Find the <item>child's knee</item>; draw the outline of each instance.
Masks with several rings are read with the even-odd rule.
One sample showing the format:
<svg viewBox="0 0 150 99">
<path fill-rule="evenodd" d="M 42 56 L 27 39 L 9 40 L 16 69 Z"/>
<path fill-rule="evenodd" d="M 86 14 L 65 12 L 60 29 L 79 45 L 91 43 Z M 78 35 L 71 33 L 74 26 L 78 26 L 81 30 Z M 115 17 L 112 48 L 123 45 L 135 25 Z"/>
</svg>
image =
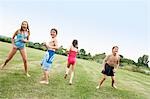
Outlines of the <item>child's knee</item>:
<svg viewBox="0 0 150 99">
<path fill-rule="evenodd" d="M 106 80 L 106 77 L 103 77 L 103 80 Z"/>
<path fill-rule="evenodd" d="M 10 58 L 6 58 L 5 63 L 9 62 L 10 60 Z"/>
<path fill-rule="evenodd" d="M 113 77 L 110 78 L 113 80 L 115 80 L 115 78 Z"/>
<path fill-rule="evenodd" d="M 23 59 L 23 62 L 26 63 L 27 63 L 27 59 Z"/>
<path fill-rule="evenodd" d="M 8 57 L 6 60 L 6 62 L 10 60 Z"/>
<path fill-rule="evenodd" d="M 67 68 L 70 68 L 70 65 L 67 65 Z"/>
<path fill-rule="evenodd" d="M 115 82 L 115 79 L 112 78 L 112 82 Z"/>
</svg>

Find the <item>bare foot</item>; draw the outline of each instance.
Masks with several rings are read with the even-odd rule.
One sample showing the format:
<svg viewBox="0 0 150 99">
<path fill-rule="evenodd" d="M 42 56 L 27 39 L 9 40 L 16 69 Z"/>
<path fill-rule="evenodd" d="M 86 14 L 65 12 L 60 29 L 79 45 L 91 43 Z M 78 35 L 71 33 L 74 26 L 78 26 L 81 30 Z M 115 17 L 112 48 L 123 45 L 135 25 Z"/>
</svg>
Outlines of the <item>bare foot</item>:
<svg viewBox="0 0 150 99">
<path fill-rule="evenodd" d="M 31 74 L 30 76 L 27 72 L 26 75 L 27 77 L 31 77 Z"/>
<path fill-rule="evenodd" d="M 43 81 L 47 79 L 43 76 L 40 78 L 42 82 Z"/>
<path fill-rule="evenodd" d="M 4 64 L 1 64 L 0 67 L 1 71 L 4 67 Z"/>
<path fill-rule="evenodd" d="M 96 88 L 96 89 L 100 89 L 100 88 L 99 84 Z"/>
<path fill-rule="evenodd" d="M 69 85 L 72 85 L 72 81 L 69 81 Z"/>
<path fill-rule="evenodd" d="M 42 84 L 49 84 L 49 82 L 44 80 L 39 82 Z"/>
<path fill-rule="evenodd" d="M 66 79 L 67 78 L 67 74 L 65 74 L 64 79 Z"/>
<path fill-rule="evenodd" d="M 111 86 L 115 89 L 117 89 L 117 87 L 115 85 Z"/>
</svg>

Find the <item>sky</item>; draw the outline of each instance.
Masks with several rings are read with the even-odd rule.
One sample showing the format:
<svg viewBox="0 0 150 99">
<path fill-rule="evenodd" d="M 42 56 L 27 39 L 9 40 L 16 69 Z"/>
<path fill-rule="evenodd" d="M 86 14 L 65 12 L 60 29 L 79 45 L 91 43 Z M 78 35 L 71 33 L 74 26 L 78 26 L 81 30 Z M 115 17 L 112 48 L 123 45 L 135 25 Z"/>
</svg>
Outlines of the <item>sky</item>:
<svg viewBox="0 0 150 99">
<path fill-rule="evenodd" d="M 73 39 L 77 39 L 79 43 L 79 49 L 84 48 L 88 54 L 89 51 L 93 55 L 97 53 L 101 53 L 105 52 L 110 55 L 112 46 L 116 45 L 119 46 L 119 54 L 123 55 L 124 57 L 132 59 L 136 62 L 138 58 L 144 54 L 150 55 L 150 0 L 0 0 L 0 35 L 10 36 L 11 37 L 16 30 L 20 28 L 21 22 L 25 20 L 29 23 L 31 34 L 30 41 L 37 42 L 42 42 L 49 41 L 50 37 L 49 33 L 51 28 L 58 28 L 58 34 L 57 38 L 60 46 L 63 45 L 66 49 L 72 44 Z"/>
</svg>

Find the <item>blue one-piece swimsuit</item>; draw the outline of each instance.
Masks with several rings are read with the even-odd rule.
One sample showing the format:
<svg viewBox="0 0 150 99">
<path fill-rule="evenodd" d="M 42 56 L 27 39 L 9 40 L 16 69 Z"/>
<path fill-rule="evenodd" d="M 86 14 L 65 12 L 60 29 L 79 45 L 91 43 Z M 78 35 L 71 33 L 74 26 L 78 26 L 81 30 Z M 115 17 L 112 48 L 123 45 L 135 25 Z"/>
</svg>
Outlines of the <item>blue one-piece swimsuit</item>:
<svg viewBox="0 0 150 99">
<path fill-rule="evenodd" d="M 19 33 L 15 36 L 17 37 L 15 40 L 15 44 L 17 48 L 17 49 L 21 49 L 25 47 L 25 42 L 21 41 L 24 39 L 27 39 L 28 33 L 26 32 L 24 33 Z"/>
</svg>

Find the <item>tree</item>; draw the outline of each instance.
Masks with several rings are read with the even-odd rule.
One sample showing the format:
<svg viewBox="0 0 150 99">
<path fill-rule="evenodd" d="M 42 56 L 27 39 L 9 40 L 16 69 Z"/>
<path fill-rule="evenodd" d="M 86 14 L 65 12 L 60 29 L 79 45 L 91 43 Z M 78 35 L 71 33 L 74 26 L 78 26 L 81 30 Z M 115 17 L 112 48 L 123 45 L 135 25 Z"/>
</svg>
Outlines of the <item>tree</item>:
<svg viewBox="0 0 150 99">
<path fill-rule="evenodd" d="M 120 57 L 120 66 L 123 66 L 123 59 L 124 59 L 123 55 L 119 55 Z"/>
<path fill-rule="evenodd" d="M 134 65 L 135 63 L 133 60 L 125 58 L 121 58 L 120 62 L 123 63 L 131 64 Z"/>
<path fill-rule="evenodd" d="M 103 59 L 106 57 L 106 53 L 101 53 L 103 54 L 95 54 L 92 59 L 97 62 L 100 63 L 102 63 Z"/>
<path fill-rule="evenodd" d="M 34 44 L 34 48 L 36 49 L 40 49 L 41 45 L 41 44 L 37 42 L 35 43 Z"/>
<path fill-rule="evenodd" d="M 83 49 L 80 49 L 79 54 L 81 55 L 85 55 L 86 53 L 87 52 Z"/>
<path fill-rule="evenodd" d="M 92 53 L 88 53 L 87 55 L 90 59 L 92 57 L 91 54 Z"/>
<path fill-rule="evenodd" d="M 29 47 L 34 48 L 34 43 L 30 41 L 27 43 L 26 42 L 26 46 Z"/>
<path fill-rule="evenodd" d="M 143 55 L 142 59 L 143 57 L 143 65 L 144 63 L 147 67 L 149 62 L 148 60 L 149 56 L 147 55 Z"/>
<path fill-rule="evenodd" d="M 90 60 L 92 59 L 92 57 L 90 53 L 89 53 L 85 55 L 84 54 L 83 59 Z"/>
<path fill-rule="evenodd" d="M 149 56 L 147 55 L 143 55 L 143 56 L 138 58 L 138 62 L 137 64 L 138 68 L 140 66 L 150 67 L 148 65 L 149 61 L 148 60 Z"/>
</svg>

